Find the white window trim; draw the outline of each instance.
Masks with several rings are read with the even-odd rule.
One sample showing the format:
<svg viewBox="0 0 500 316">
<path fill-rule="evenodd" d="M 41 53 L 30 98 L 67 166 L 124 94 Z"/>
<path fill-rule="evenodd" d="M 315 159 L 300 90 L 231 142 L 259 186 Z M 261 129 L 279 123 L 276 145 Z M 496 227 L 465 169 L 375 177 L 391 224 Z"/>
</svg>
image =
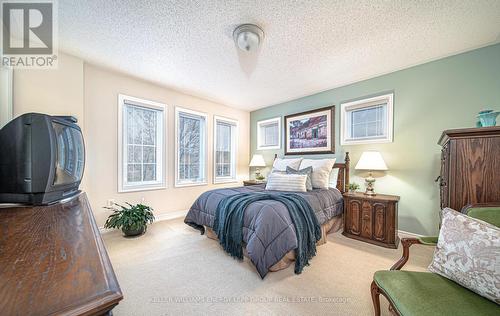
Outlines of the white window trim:
<svg viewBox="0 0 500 316">
<path fill-rule="evenodd" d="M 281 147 L 281 117 L 276 117 L 274 118 L 268 119 L 260 121 L 257 122 L 257 150 L 265 150 L 280 149 Z M 275 122 L 279 123 L 278 124 L 278 145 L 274 146 L 264 146 L 260 143 L 261 139 L 261 125 L 266 125 L 270 123 L 274 123 Z"/>
<path fill-rule="evenodd" d="M 340 130 L 341 136 L 341 145 L 356 145 L 363 144 L 386 143 L 393 142 L 393 127 L 394 123 L 393 116 L 393 104 L 394 94 L 392 93 L 386 94 L 354 101 L 341 103 L 341 126 Z M 387 104 L 386 118 L 387 122 L 387 135 L 385 138 L 373 139 L 356 139 L 354 140 L 346 138 L 348 134 L 347 116 L 347 112 L 354 110 L 372 106 L 380 103 L 381 102 L 386 102 Z"/>
<path fill-rule="evenodd" d="M 213 128 L 213 184 L 234 183 L 238 182 L 237 169 L 238 169 L 237 158 L 238 147 L 239 127 L 239 122 L 236 120 L 214 115 Z M 234 151 L 235 149 L 234 158 L 234 177 L 216 177 L 216 163 L 217 129 L 217 121 L 221 121 L 226 122 L 230 124 L 235 124 L 235 130 Z"/>
<path fill-rule="evenodd" d="M 118 94 L 118 99 L 118 192 L 122 193 L 127 192 L 158 190 L 167 188 L 167 184 L 166 179 L 167 175 L 166 164 L 166 157 L 167 139 L 166 135 L 167 125 L 167 105 L 162 103 L 143 99 L 122 94 Z M 162 111 L 163 113 L 163 122 L 161 130 L 158 135 L 162 136 L 161 160 L 159 165 L 161 178 L 160 180 L 148 183 L 145 182 L 141 184 L 127 185 L 124 176 L 125 167 L 123 141 L 124 134 L 123 113 L 125 105 L 125 101 L 130 104 Z"/>
<path fill-rule="evenodd" d="M 199 112 L 177 106 L 175 109 L 175 187 L 179 187 L 202 186 L 208 184 L 208 113 Z M 181 112 L 184 113 L 192 114 L 197 116 L 201 116 L 205 118 L 205 132 L 204 130 L 205 138 L 205 144 L 204 163 L 204 182 L 199 182 L 179 181 L 179 147 L 178 138 L 179 136 L 178 132 L 179 122 L 179 115 Z"/>
</svg>

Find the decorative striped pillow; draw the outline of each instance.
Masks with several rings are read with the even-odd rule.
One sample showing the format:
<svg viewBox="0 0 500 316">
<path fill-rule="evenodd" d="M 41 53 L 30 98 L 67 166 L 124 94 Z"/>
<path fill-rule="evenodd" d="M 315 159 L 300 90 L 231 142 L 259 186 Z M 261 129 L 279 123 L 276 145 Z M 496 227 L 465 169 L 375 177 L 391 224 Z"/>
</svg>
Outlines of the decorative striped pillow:
<svg viewBox="0 0 500 316">
<path fill-rule="evenodd" d="M 313 189 L 312 186 L 311 175 L 313 171 L 312 167 L 311 166 L 304 169 L 298 170 L 296 170 L 288 166 L 287 166 L 286 170 L 286 174 L 303 174 L 307 175 L 306 186 L 307 191 L 311 191 Z"/>
<path fill-rule="evenodd" d="M 268 176 L 266 190 L 286 191 L 297 192 L 307 192 L 306 188 L 307 174 L 287 174 L 273 173 Z"/>
</svg>

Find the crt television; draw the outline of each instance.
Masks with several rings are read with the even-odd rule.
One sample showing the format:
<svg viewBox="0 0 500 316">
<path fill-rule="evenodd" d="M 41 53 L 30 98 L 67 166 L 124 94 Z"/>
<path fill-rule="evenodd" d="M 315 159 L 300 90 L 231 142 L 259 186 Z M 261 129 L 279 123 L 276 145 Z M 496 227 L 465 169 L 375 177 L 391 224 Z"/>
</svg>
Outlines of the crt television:
<svg viewBox="0 0 500 316">
<path fill-rule="evenodd" d="M 81 130 L 74 117 L 52 116 L 36 113 L 29 113 L 18 117 L 11 121 L 0 130 L 0 203 L 20 203 L 36 205 L 48 205 L 77 194 L 84 170 L 85 155 L 84 142 Z"/>
</svg>

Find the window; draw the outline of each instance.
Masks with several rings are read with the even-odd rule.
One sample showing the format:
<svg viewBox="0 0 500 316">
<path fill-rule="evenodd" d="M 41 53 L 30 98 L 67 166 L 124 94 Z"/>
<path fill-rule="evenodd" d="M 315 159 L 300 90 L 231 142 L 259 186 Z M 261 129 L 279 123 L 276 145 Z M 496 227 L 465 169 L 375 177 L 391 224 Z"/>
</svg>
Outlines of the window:
<svg viewBox="0 0 500 316">
<path fill-rule="evenodd" d="M 280 145 L 281 141 L 281 117 L 276 117 L 278 118 L 274 118 L 257 122 L 257 150 L 278 149 L 282 146 Z"/>
<path fill-rule="evenodd" d="M 393 138 L 393 94 L 387 94 L 341 104 L 341 145 L 379 143 L 392 142 Z"/>
<path fill-rule="evenodd" d="M 232 182 L 236 181 L 236 161 L 237 139 L 237 121 L 215 116 L 214 121 L 214 183 Z"/>
<path fill-rule="evenodd" d="M 207 115 L 202 113 L 180 108 L 176 108 L 176 186 L 202 185 L 207 183 L 206 168 L 206 133 Z"/>
<path fill-rule="evenodd" d="M 165 188 L 164 147 L 165 149 L 165 105 L 160 103 L 140 99 L 119 94 L 119 192 L 133 191 Z"/>
</svg>

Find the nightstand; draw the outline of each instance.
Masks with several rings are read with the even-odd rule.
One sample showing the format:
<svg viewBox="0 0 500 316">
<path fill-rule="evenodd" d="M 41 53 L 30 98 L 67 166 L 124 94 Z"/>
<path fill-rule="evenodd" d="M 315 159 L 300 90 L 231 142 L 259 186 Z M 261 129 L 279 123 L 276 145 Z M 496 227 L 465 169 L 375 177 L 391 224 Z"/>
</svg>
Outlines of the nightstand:
<svg viewBox="0 0 500 316">
<path fill-rule="evenodd" d="M 354 193 L 344 193 L 344 228 L 343 235 L 352 238 L 388 248 L 397 248 L 399 243 L 398 230 L 398 206 L 399 196 L 378 194 L 374 196 L 368 196 L 360 192 Z"/>
<path fill-rule="evenodd" d="M 257 185 L 262 184 L 266 184 L 266 181 L 262 180 L 263 181 L 253 180 L 245 180 L 244 182 L 243 180 L 243 185 L 246 186 Z"/>
</svg>

